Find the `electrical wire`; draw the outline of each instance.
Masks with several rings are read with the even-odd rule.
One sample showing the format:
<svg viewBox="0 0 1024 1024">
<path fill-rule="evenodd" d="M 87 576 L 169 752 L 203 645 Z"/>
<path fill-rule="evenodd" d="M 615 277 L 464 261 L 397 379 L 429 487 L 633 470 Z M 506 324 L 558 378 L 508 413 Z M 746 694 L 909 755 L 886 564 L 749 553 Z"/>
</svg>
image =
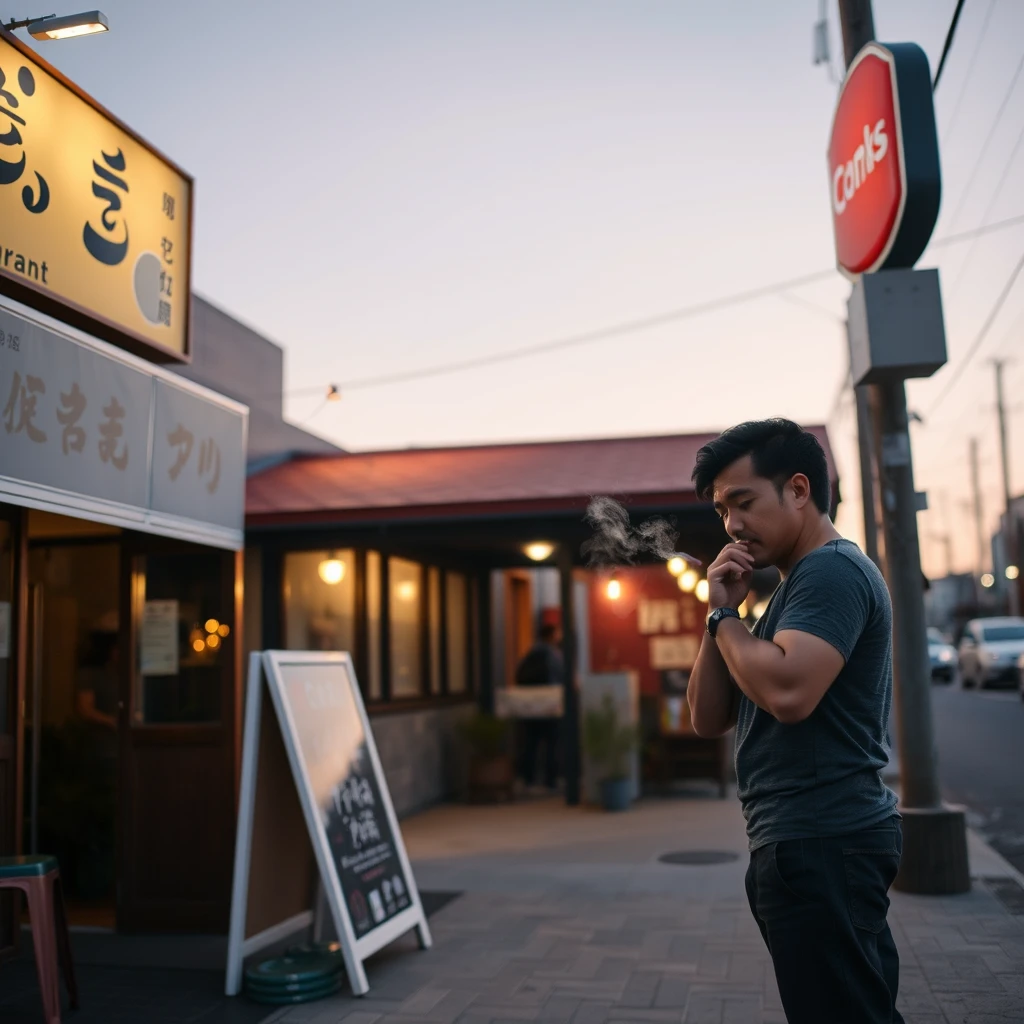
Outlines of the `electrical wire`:
<svg viewBox="0 0 1024 1024">
<path fill-rule="evenodd" d="M 962 191 L 960 201 L 949 222 L 951 228 L 955 225 L 970 193 L 988 150 L 1008 105 L 1021 73 L 1024 69 L 1024 55 L 1023 53 L 1000 105 L 993 123 L 983 145 L 979 151 L 978 156 L 966 185 Z"/>
<path fill-rule="evenodd" d="M 945 387 L 929 408 L 926 416 L 930 418 L 936 409 L 952 390 L 961 378 L 964 371 L 978 351 L 985 340 L 995 321 L 1003 307 L 1024 267 L 1024 253 L 1019 260 L 965 357 L 960 362 L 947 382 Z"/>
<path fill-rule="evenodd" d="M 960 15 L 964 6 L 965 0 L 958 0 L 944 44 L 938 67 L 933 82 L 933 91 L 937 88 L 949 53 L 952 45 Z"/>
<path fill-rule="evenodd" d="M 831 278 L 836 272 L 833 267 L 790 279 L 730 294 L 714 299 L 591 331 L 474 358 L 454 361 L 402 372 L 356 379 L 333 386 L 343 392 L 423 379 L 514 361 L 550 352 L 594 343 L 611 338 L 654 328 L 786 292 L 796 288 Z M 941 249 L 988 234 L 1003 231 L 1024 223 L 1024 213 L 939 239 L 929 244 L 929 249 Z M 283 397 L 294 398 L 324 393 L 327 386 L 322 384 L 285 392 Z M 282 397 L 280 392 L 267 398 Z"/>
<path fill-rule="evenodd" d="M 985 38 L 996 4 L 996 0 L 990 0 L 984 19 L 977 43 L 971 57 L 962 87 L 959 93 L 949 122 L 943 134 L 943 143 L 947 139 L 956 121 L 958 115 Z"/>
</svg>

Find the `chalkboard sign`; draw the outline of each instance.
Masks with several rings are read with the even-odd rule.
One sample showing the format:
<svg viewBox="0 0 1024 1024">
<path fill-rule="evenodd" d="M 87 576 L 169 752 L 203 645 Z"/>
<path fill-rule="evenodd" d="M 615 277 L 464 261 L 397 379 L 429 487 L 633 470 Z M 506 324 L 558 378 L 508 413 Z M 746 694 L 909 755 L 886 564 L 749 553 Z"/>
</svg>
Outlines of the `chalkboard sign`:
<svg viewBox="0 0 1024 1024">
<path fill-rule="evenodd" d="M 243 774 L 231 933 L 229 937 L 228 994 L 238 992 L 243 957 L 280 939 L 288 920 L 255 936 L 248 935 L 246 905 L 256 897 L 249 876 L 254 819 L 260 766 L 260 707 L 264 681 L 271 695 L 322 884 L 322 891 L 336 928 L 354 994 L 361 995 L 369 989 L 361 961 L 415 927 L 422 948 L 430 947 L 431 939 L 349 655 L 343 653 L 267 651 L 252 659 L 243 751 Z M 298 914 L 290 920 L 307 926 L 312 915 Z"/>
</svg>

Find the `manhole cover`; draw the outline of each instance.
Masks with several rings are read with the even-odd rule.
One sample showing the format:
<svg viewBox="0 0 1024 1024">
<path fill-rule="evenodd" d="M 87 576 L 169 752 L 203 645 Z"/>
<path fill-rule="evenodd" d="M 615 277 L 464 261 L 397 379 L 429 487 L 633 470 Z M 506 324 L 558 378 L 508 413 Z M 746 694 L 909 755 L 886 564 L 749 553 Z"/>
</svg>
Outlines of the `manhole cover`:
<svg viewBox="0 0 1024 1024">
<path fill-rule="evenodd" d="M 693 851 L 683 851 L 667 853 L 658 858 L 660 862 L 675 865 L 707 865 L 733 862 L 739 859 L 739 855 L 732 852 L 708 850 L 697 850 Z"/>
</svg>

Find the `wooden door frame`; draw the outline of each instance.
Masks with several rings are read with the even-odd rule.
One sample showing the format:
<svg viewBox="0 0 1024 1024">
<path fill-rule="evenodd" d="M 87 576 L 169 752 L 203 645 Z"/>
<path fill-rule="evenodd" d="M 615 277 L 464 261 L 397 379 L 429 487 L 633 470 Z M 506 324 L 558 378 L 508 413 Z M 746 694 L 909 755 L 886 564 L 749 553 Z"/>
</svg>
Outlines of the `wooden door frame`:
<svg viewBox="0 0 1024 1024">
<path fill-rule="evenodd" d="M 128 824 L 133 798 L 132 754 L 135 747 L 224 744 L 225 772 L 233 791 L 229 810 L 233 818 L 237 815 L 240 786 L 243 688 L 243 616 L 244 552 L 216 549 L 156 536 L 136 533 L 122 536 L 119 644 L 125 653 L 120 666 L 119 693 L 119 741 L 116 844 L 117 898 L 117 931 L 177 930 L 173 915 L 147 905 L 134 906 L 137 890 L 137 857 L 128 848 L 131 833 Z M 145 577 L 142 562 L 147 556 L 201 551 L 221 560 L 221 602 L 233 615 L 231 633 L 220 649 L 228 656 L 222 675 L 222 717 L 220 723 L 131 725 L 136 688 L 136 644 L 140 639 Z M 222 924 L 226 932 L 230 903 L 230 885 L 223 894 L 223 914 L 213 910 L 209 922 L 200 922 L 198 927 L 216 930 Z M 234 820 L 229 834 L 234 835 Z"/>
</svg>

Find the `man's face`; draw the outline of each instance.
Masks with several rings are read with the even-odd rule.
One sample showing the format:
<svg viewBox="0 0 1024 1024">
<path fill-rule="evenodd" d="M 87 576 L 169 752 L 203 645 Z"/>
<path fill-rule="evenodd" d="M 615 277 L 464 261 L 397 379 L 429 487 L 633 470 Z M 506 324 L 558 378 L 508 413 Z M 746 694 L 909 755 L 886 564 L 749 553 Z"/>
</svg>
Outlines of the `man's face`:
<svg viewBox="0 0 1024 1024">
<path fill-rule="evenodd" d="M 751 456 L 745 456 L 722 471 L 714 480 L 713 497 L 715 507 L 732 541 L 745 541 L 757 568 L 765 568 L 776 564 L 786 556 L 798 539 L 802 523 L 801 510 L 806 504 L 807 496 L 799 494 L 791 482 L 784 485 L 781 497 L 773 482 L 754 473 Z"/>
</svg>

